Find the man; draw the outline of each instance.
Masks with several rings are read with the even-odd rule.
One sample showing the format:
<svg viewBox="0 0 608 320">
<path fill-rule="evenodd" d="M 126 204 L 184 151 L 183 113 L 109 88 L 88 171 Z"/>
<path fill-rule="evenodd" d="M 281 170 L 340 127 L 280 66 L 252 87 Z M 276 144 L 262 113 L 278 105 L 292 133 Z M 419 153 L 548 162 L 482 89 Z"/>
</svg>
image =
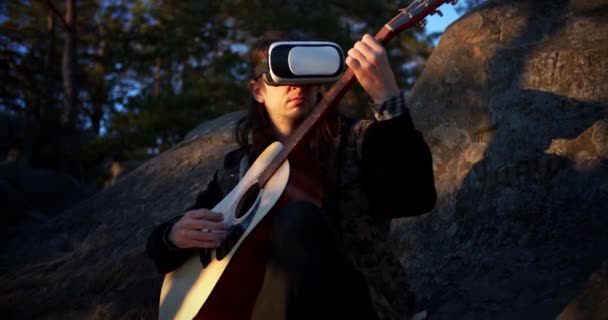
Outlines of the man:
<svg viewBox="0 0 608 320">
<path fill-rule="evenodd" d="M 369 319 L 406 319 L 414 313 L 415 301 L 400 263 L 392 254 L 388 240 L 391 218 L 418 215 L 432 210 L 436 198 L 430 151 L 419 132 L 415 130 L 383 47 L 371 35 L 365 35 L 348 53 L 345 62 L 369 96 L 376 120 L 355 121 L 333 111 L 314 130 L 307 141 L 290 155 L 290 182 L 279 201 L 260 225 L 249 236 L 237 252 L 223 278 L 248 276 L 223 286 L 227 293 L 209 297 L 219 305 L 232 301 L 230 307 L 215 307 L 208 300 L 199 314 L 200 319 L 325 319 L 346 318 Z M 276 41 L 299 40 L 288 34 L 268 31 L 251 50 L 251 64 L 255 74 L 248 84 L 252 98 L 249 114 L 237 126 L 237 139 L 241 147 L 226 155 L 223 166 L 185 214 L 159 226 L 151 235 L 148 242 L 148 253 L 162 273 L 167 273 L 177 268 L 198 249 L 218 247 L 227 237 L 222 213 L 210 211 L 238 182 L 248 167 L 270 143 L 287 139 L 316 104 L 319 96 L 319 85 L 271 85 L 265 82 L 263 75 L 267 67 L 263 62 L 270 45 Z"/>
</svg>

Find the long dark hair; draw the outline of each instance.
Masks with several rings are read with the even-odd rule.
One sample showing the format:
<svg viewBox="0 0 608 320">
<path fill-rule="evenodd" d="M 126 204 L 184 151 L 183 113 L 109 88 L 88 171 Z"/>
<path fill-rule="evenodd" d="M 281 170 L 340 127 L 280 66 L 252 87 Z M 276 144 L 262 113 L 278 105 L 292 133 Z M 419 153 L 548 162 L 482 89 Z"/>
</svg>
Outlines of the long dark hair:
<svg viewBox="0 0 608 320">
<path fill-rule="evenodd" d="M 240 119 L 236 127 L 236 140 L 240 146 L 246 149 L 251 160 L 256 159 L 266 147 L 276 140 L 271 121 L 264 104 L 258 102 L 252 96 L 250 99 L 250 104 L 248 112 L 246 116 Z M 332 137 L 338 133 L 341 118 L 336 110 L 330 112 L 327 117 L 316 126 L 310 134 L 310 151 L 314 154 L 316 159 L 321 162 L 321 156 L 326 154 L 332 143 Z M 264 56 L 268 54 L 268 50 L 271 44 L 278 41 L 291 41 L 304 40 L 301 35 L 294 33 L 289 33 L 277 31 L 268 31 L 261 36 L 251 49 L 250 54 L 250 64 L 251 70 L 255 70 L 262 62 Z M 256 81 L 263 81 L 263 79 L 257 77 L 260 75 L 253 73 L 252 78 Z"/>
</svg>

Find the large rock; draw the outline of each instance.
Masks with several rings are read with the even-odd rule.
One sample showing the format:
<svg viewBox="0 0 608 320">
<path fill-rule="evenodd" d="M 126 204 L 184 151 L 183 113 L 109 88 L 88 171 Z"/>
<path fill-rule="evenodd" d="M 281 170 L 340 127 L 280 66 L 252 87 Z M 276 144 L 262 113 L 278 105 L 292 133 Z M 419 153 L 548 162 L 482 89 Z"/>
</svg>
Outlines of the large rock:
<svg viewBox="0 0 608 320">
<path fill-rule="evenodd" d="M 589 276 L 600 267 L 608 252 L 608 120 L 606 114 L 608 99 L 608 1 L 504 1 L 488 1 L 484 7 L 460 19 L 447 30 L 408 100 L 418 127 L 422 130 L 433 151 L 439 199 L 436 209 L 423 217 L 402 219 L 395 223 L 393 235 L 413 285 L 433 319 L 555 319 L 560 313 L 567 320 L 585 319 L 585 315 L 603 314 L 601 299 L 587 299 L 589 291 L 597 298 L 605 295 L 604 271 L 598 273 L 600 278 Z M 155 225 L 183 211 L 193 200 L 196 193 L 205 186 L 223 154 L 236 146 L 230 137 L 234 114 L 216 130 L 198 129 L 186 141 L 140 166 L 109 188 L 42 225 L 28 225 L 1 243 L 0 260 L 0 313 L 4 319 L 154 319 L 162 279 L 144 254 L 145 240 Z M 590 278 L 589 290 L 577 293 Z M 587 313 L 576 312 L 582 305 Z"/>
<path fill-rule="evenodd" d="M 108 188 L 42 225 L 26 224 L 11 226 L 13 236 L 3 241 L 0 253 L 0 284 L 0 313 L 4 319 L 156 319 L 156 311 L 162 278 L 145 255 L 145 242 L 154 226 L 174 215 L 181 214 L 208 182 L 218 165 L 223 154 L 237 146 L 228 132 L 232 131 L 234 123 L 229 122 L 209 134 L 204 134 L 182 143 L 142 165 Z"/>
<path fill-rule="evenodd" d="M 5 223 L 20 222 L 24 219 L 33 217 L 44 220 L 42 217 L 55 215 L 88 196 L 92 193 L 69 174 L 44 169 L 20 167 L 14 164 L 0 165 L 0 201 L 4 206 L 5 210 L 0 216 L 0 222 Z"/>
<path fill-rule="evenodd" d="M 605 320 L 608 314 L 608 261 L 605 261 L 600 270 L 590 276 L 585 286 L 577 296 L 564 310 L 558 317 L 557 320 L 574 320 L 578 319 L 593 320 Z"/>
<path fill-rule="evenodd" d="M 416 291 L 434 319 L 554 319 L 575 295 L 584 282 L 608 255 L 608 1 L 488 1 L 483 7 L 463 17 L 447 29 L 417 82 L 408 101 L 418 125 L 432 148 L 439 200 L 434 212 L 424 216 L 395 223 L 394 236 L 403 248 L 402 257 Z M 608 317 L 608 309 L 598 313 Z"/>
</svg>

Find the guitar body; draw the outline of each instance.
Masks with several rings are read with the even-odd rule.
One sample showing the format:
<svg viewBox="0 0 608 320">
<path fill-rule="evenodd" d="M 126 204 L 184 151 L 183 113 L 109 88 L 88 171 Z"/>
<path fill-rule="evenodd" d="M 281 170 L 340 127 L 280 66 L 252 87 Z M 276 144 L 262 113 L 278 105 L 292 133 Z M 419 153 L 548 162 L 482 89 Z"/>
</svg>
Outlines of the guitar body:
<svg viewBox="0 0 608 320">
<path fill-rule="evenodd" d="M 224 222 L 229 226 L 228 237 L 219 248 L 212 250 L 201 250 L 201 255 L 194 255 L 181 267 L 165 276 L 161 292 L 159 311 L 159 319 L 194 319 L 199 313 L 206 318 L 226 318 L 224 310 L 228 309 L 243 308 L 244 301 L 238 299 L 239 295 L 251 288 L 256 288 L 257 284 L 245 287 L 243 277 L 247 280 L 248 272 L 255 273 L 263 270 L 255 253 L 257 243 L 266 241 L 271 220 L 267 219 L 260 223 L 272 208 L 292 200 L 305 200 L 320 205 L 321 192 L 319 187 L 315 186 L 315 180 L 320 180 L 318 168 L 311 166 L 310 156 L 305 149 L 300 149 L 299 157 L 297 150 L 317 123 L 324 119 L 330 109 L 334 107 L 356 80 L 353 70 L 347 69 L 344 73 L 324 95 L 322 99 L 283 144 L 276 142 L 270 145 L 256 160 L 234 189 L 212 210 L 224 214 Z M 410 5 L 391 20 L 374 36 L 383 45 L 400 32 L 421 22 L 424 17 L 430 14 L 441 13 L 436 8 L 447 1 L 455 4 L 456 0 L 413 0 Z M 249 234 L 252 240 L 244 242 L 242 254 L 234 255 Z M 294 168 L 290 169 L 288 159 L 291 155 L 297 155 L 291 160 Z M 242 268 L 241 264 L 256 266 L 249 270 Z M 242 313 L 229 319 L 247 318 Z M 227 268 L 233 257 L 235 263 Z M 225 270 L 228 275 L 220 280 Z M 292 177 L 287 188 L 291 169 Z M 223 311 L 215 313 L 206 309 Z M 225 281 L 233 276 L 235 280 Z M 211 295 L 217 284 L 218 289 Z M 250 300 L 250 296 L 240 295 Z M 229 289 L 218 288 L 224 285 Z M 207 300 L 211 302 L 203 306 Z"/>
<path fill-rule="evenodd" d="M 229 227 L 228 238 L 221 247 L 215 250 L 208 250 L 200 255 L 194 255 L 185 262 L 181 267 L 166 275 L 162 285 L 159 308 L 159 319 L 193 319 L 197 314 L 219 280 L 235 253 L 246 237 L 252 230 L 273 207 L 285 189 L 289 178 L 289 164 L 286 160 L 262 188 L 257 187 L 259 175 L 273 160 L 283 148 L 282 143 L 276 142 L 266 148 L 253 164 L 240 181 L 233 189 L 212 211 L 221 212 L 224 216 L 224 221 Z"/>
</svg>

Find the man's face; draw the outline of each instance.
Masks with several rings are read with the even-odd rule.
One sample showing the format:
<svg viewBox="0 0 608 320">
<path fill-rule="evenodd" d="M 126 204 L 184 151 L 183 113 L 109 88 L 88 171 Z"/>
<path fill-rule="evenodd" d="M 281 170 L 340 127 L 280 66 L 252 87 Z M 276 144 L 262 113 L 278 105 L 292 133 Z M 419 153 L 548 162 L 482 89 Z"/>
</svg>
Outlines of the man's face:
<svg viewBox="0 0 608 320">
<path fill-rule="evenodd" d="M 289 85 L 273 86 L 267 85 L 263 80 L 259 79 L 252 86 L 252 93 L 257 101 L 265 105 L 271 119 L 275 125 L 280 127 L 285 125 L 292 126 L 296 125 L 303 120 L 316 104 L 319 87 L 318 85 Z"/>
</svg>

